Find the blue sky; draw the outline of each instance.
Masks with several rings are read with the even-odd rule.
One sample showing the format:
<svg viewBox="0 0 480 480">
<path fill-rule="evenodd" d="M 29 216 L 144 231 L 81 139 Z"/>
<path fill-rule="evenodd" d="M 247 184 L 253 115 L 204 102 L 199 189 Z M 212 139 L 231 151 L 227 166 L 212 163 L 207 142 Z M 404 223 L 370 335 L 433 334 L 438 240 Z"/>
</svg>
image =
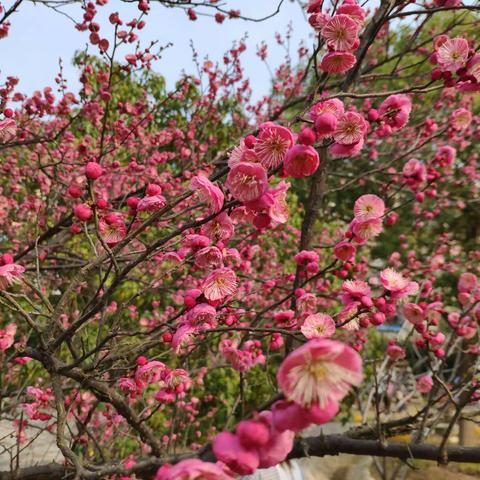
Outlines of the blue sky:
<svg viewBox="0 0 480 480">
<path fill-rule="evenodd" d="M 269 62 L 272 66 L 279 65 L 285 56 L 285 51 L 274 42 L 275 31 L 284 33 L 290 21 L 294 29 L 290 48 L 294 56 L 301 39 L 308 39 L 312 32 L 297 1 L 285 0 L 280 13 L 275 17 L 260 23 L 247 22 L 240 20 L 227 20 L 220 26 L 211 18 L 201 17 L 195 22 L 188 21 L 184 12 L 178 9 L 168 9 L 153 3 L 142 38 L 145 45 L 151 40 L 158 39 L 162 45 L 172 41 L 173 46 L 165 52 L 162 59 L 154 65 L 154 70 L 164 75 L 169 85 L 173 84 L 182 70 L 194 72 L 190 43 L 191 39 L 202 59 L 207 54 L 212 61 L 221 60 L 224 52 L 231 46 L 232 42 L 247 33 L 247 50 L 242 59 L 256 98 L 269 92 L 270 78 L 268 71 L 255 54 L 257 45 L 264 39 L 269 45 Z M 18 13 L 11 17 L 10 36 L 0 41 L 0 80 L 11 74 L 20 78 L 19 90 L 28 93 L 54 83 L 54 79 L 58 71 L 58 59 L 63 58 L 64 72 L 71 90 L 78 91 L 77 73 L 71 62 L 75 50 L 85 48 L 87 33 L 77 31 L 68 18 L 44 7 L 27 2 L 21 5 Z M 277 0 L 228 0 L 228 7 L 241 9 L 242 14 L 257 17 L 267 15 L 276 9 Z M 101 24 L 110 26 L 106 18 L 111 11 L 119 11 L 121 18 L 129 20 L 139 13 L 135 5 L 122 3 L 118 0 L 111 0 L 106 6 L 99 9 Z M 80 18 L 82 13 L 77 5 L 66 10 L 73 18 Z M 12 2 L 6 1 L 7 6 Z"/>
</svg>

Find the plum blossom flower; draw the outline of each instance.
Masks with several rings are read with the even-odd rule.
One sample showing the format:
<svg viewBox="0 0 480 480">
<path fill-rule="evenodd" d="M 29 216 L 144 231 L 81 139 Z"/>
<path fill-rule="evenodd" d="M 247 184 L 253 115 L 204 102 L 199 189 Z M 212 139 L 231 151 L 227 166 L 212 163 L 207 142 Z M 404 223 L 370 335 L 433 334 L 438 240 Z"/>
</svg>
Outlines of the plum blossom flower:
<svg viewBox="0 0 480 480">
<path fill-rule="evenodd" d="M 333 133 L 333 137 L 336 142 L 343 145 L 349 145 L 356 144 L 362 140 L 368 128 L 368 124 L 360 114 L 350 111 L 341 116 L 338 121 L 335 132 Z"/>
<path fill-rule="evenodd" d="M 273 202 L 270 206 L 268 212 L 271 219 L 279 223 L 286 223 L 288 220 L 289 210 L 287 200 L 287 192 L 290 187 L 290 183 L 281 181 L 277 186 L 269 190 L 269 194 L 273 196 Z"/>
<path fill-rule="evenodd" d="M 0 266 L 0 289 L 3 290 L 16 281 L 17 281 L 20 275 L 24 273 L 25 269 L 23 266 L 16 264 L 12 263 L 8 263 L 8 264 Z"/>
<path fill-rule="evenodd" d="M 197 175 L 191 179 L 190 184 L 190 190 L 197 192 L 201 200 L 207 204 L 213 213 L 217 213 L 222 209 L 224 202 L 224 195 L 220 188 L 211 182 L 206 176 L 202 175 Z"/>
<path fill-rule="evenodd" d="M 451 124 L 454 129 L 460 131 L 468 128 L 471 123 L 472 119 L 472 115 L 471 111 L 464 108 L 459 108 L 452 112 L 451 119 Z"/>
<path fill-rule="evenodd" d="M 248 202 L 258 199 L 267 190 L 268 182 L 267 173 L 264 167 L 259 164 L 241 162 L 232 167 L 227 177 L 226 185 L 233 197 L 242 202 Z"/>
<path fill-rule="evenodd" d="M 416 379 L 416 389 L 421 393 L 425 393 L 423 394 L 430 392 L 433 386 L 433 380 L 431 376 L 429 375 L 422 375 Z"/>
<path fill-rule="evenodd" d="M 328 338 L 334 335 L 336 330 L 334 321 L 332 317 L 326 314 L 318 313 L 307 316 L 301 328 L 301 331 L 305 337 L 309 339 L 316 338 Z"/>
<path fill-rule="evenodd" d="M 407 279 L 400 273 L 391 268 L 387 268 L 380 272 L 380 280 L 385 289 L 389 291 L 393 299 L 399 299 L 417 292 L 419 288 L 417 282 L 412 282 Z"/>
<path fill-rule="evenodd" d="M 221 250 L 214 246 L 208 246 L 197 251 L 195 255 L 195 265 L 201 268 L 208 268 L 212 269 L 219 268 L 223 267 L 223 256 Z"/>
<path fill-rule="evenodd" d="M 362 243 L 378 235 L 383 231 L 383 227 L 381 219 L 375 218 L 364 221 L 359 221 L 355 219 L 351 222 L 350 227 L 354 235 L 354 239 L 359 243 Z"/>
<path fill-rule="evenodd" d="M 1 143 L 5 143 L 9 141 L 15 137 L 16 131 L 16 123 L 13 119 L 9 118 L 0 121 L 0 141 Z"/>
<path fill-rule="evenodd" d="M 382 284 L 386 290 L 394 292 L 400 291 L 406 288 L 409 284 L 409 280 L 407 279 L 400 273 L 391 268 L 388 268 L 381 271 L 379 276 Z"/>
<path fill-rule="evenodd" d="M 383 121 L 394 131 L 398 130 L 405 126 L 408 121 L 412 108 L 412 104 L 410 98 L 403 94 L 396 94 L 388 97 L 381 103 L 378 109 L 378 112 Z"/>
<path fill-rule="evenodd" d="M 198 459 L 186 459 L 172 466 L 168 465 L 164 465 L 156 472 L 155 480 L 233 480 L 233 477 L 226 473 L 224 469 L 218 464 L 202 461 Z"/>
<path fill-rule="evenodd" d="M 161 375 L 165 368 L 165 364 L 156 360 L 152 361 L 148 362 L 144 365 L 138 367 L 135 373 L 135 379 L 143 384 L 151 384 L 160 381 Z"/>
<path fill-rule="evenodd" d="M 343 115 L 344 111 L 344 105 L 342 101 L 336 98 L 315 103 L 311 108 L 309 112 L 311 119 L 315 121 L 320 115 L 325 114 L 332 114 L 335 118 L 339 118 Z"/>
<path fill-rule="evenodd" d="M 166 199 L 160 194 L 156 194 L 158 195 L 146 196 L 139 201 L 137 205 L 137 210 L 140 212 L 147 212 L 152 213 L 157 211 L 163 208 L 166 204 Z"/>
<path fill-rule="evenodd" d="M 326 54 L 323 58 L 320 65 L 321 70 L 328 73 L 334 74 L 343 73 L 349 70 L 354 66 L 356 62 L 356 58 L 353 54 L 349 52 L 334 51 Z"/>
<path fill-rule="evenodd" d="M 403 307 L 403 313 L 405 317 L 408 321 L 414 325 L 418 325 L 424 322 L 425 315 L 424 311 L 419 305 L 412 303 L 406 303 Z"/>
<path fill-rule="evenodd" d="M 360 280 L 347 280 L 343 282 L 341 289 L 343 293 L 342 294 L 342 302 L 347 305 L 356 301 L 364 297 L 371 297 L 371 289 L 369 285 L 365 282 Z"/>
<path fill-rule="evenodd" d="M 204 235 L 212 239 L 218 240 L 227 241 L 234 235 L 235 228 L 232 221 L 226 211 L 219 214 L 209 222 L 206 224 L 202 225 L 201 230 L 202 235 Z"/>
<path fill-rule="evenodd" d="M 328 46 L 334 50 L 341 51 L 348 51 L 352 49 L 357 41 L 358 37 L 358 23 L 353 20 L 349 15 L 343 14 L 337 14 L 327 21 L 321 31 L 322 36 L 326 41 Z"/>
<path fill-rule="evenodd" d="M 277 376 L 278 383 L 286 398 L 304 407 L 318 406 L 322 409 L 331 402 L 337 403 L 347 395 L 351 387 L 360 384 L 362 380 L 362 360 L 358 353 L 350 347 L 340 342 L 327 339 L 313 339 L 288 355 L 279 368 Z"/>
<path fill-rule="evenodd" d="M 320 161 L 317 151 L 311 146 L 298 144 L 289 149 L 285 158 L 284 165 L 284 170 L 286 174 L 295 178 L 300 178 L 308 176 L 312 174 L 317 170 Z"/>
<path fill-rule="evenodd" d="M 335 257 L 339 259 L 344 261 L 348 261 L 352 260 L 355 256 L 356 252 L 356 246 L 351 243 L 347 241 L 341 241 L 335 245 L 333 252 Z"/>
<path fill-rule="evenodd" d="M 253 148 L 257 156 L 259 161 L 267 170 L 276 167 L 282 163 L 288 150 L 294 144 L 294 139 L 291 131 L 285 127 L 277 125 L 271 122 L 263 123 L 259 128 L 259 132 Z"/>
<path fill-rule="evenodd" d="M 190 325 L 207 327 L 209 328 L 213 328 L 217 325 L 216 316 L 216 311 L 214 307 L 210 305 L 205 303 L 195 305 L 187 314 L 187 319 Z"/>
<path fill-rule="evenodd" d="M 359 221 L 363 221 L 367 220 L 380 218 L 384 215 L 385 211 L 385 205 L 383 200 L 377 196 L 372 194 L 363 195 L 356 200 L 353 209 L 355 218 Z"/>
<path fill-rule="evenodd" d="M 350 0 L 346 0 L 337 10 L 337 14 L 343 14 L 347 15 L 355 21 L 360 26 L 365 21 L 366 14 L 365 10 L 355 1 Z"/>
<path fill-rule="evenodd" d="M 17 329 L 17 328 L 16 324 L 11 323 L 6 326 L 5 329 L 0 329 L 0 351 L 4 351 L 12 346 L 14 342 L 14 337 L 16 333 Z"/>
<path fill-rule="evenodd" d="M 437 50 L 437 58 L 438 64 L 444 69 L 453 72 L 465 66 L 468 59 L 469 47 L 466 39 L 459 37 L 454 37 L 456 38 L 446 40 Z"/>
<path fill-rule="evenodd" d="M 227 296 L 234 295 L 237 288 L 237 278 L 235 272 L 228 268 L 221 268 L 210 273 L 205 280 L 202 286 L 202 290 L 204 295 L 208 300 L 213 301 L 223 300 Z"/>
<path fill-rule="evenodd" d="M 388 357 L 393 361 L 394 361 L 406 358 L 406 353 L 405 349 L 393 342 L 391 342 L 387 347 L 387 348 L 386 352 Z"/>
<path fill-rule="evenodd" d="M 109 214 L 103 219 L 99 220 L 99 232 L 102 238 L 108 246 L 114 245 L 121 241 L 125 237 L 127 229 L 125 224 L 120 215 L 113 214 Z"/>
</svg>

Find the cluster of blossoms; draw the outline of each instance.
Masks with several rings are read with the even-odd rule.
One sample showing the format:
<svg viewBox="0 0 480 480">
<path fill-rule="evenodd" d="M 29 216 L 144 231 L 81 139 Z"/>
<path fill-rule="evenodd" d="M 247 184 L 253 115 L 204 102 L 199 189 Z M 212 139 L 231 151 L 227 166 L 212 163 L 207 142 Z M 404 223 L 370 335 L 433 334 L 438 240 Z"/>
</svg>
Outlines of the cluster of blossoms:
<svg viewBox="0 0 480 480">
<path fill-rule="evenodd" d="M 357 63 L 353 52 L 360 46 L 359 33 L 363 26 L 366 15 L 366 11 L 354 0 L 345 0 L 336 10 L 333 16 L 321 11 L 323 2 L 313 0 L 308 5 L 307 10 L 310 14 L 309 21 L 312 26 L 318 31 L 328 47 L 328 52 L 323 58 L 320 65 L 322 71 L 332 74 L 336 74 L 343 73 L 351 69 Z"/>
<path fill-rule="evenodd" d="M 361 358 L 351 347 L 339 342 L 326 339 L 313 339 L 287 356 L 278 371 L 277 378 L 279 386 L 286 399 L 275 402 L 271 411 L 262 411 L 250 420 L 244 420 L 238 424 L 235 433 L 223 432 L 216 436 L 213 442 L 213 451 L 217 459 L 223 463 L 234 472 L 241 475 L 251 474 L 258 468 L 266 468 L 277 464 L 284 460 L 292 448 L 295 433 L 300 431 L 312 424 L 322 424 L 331 420 L 339 412 L 339 404 L 349 392 L 352 386 L 359 385 L 363 379 Z"/>
<path fill-rule="evenodd" d="M 137 359 L 137 367 L 132 377 L 122 377 L 117 381 L 119 389 L 127 393 L 130 398 L 134 399 L 142 395 L 147 387 L 152 386 L 158 389 L 154 396 L 155 399 L 163 403 L 171 403 L 180 398 L 184 397 L 186 391 L 190 388 L 192 381 L 188 373 L 182 369 L 171 369 L 161 362 L 157 360 L 148 361 L 144 356 Z"/>
<path fill-rule="evenodd" d="M 480 91 L 480 54 L 476 53 L 474 49 L 470 47 L 469 42 L 464 38 L 460 37 L 450 38 L 445 34 L 437 36 L 434 40 L 434 51 L 430 58 L 430 63 L 437 66 L 433 70 L 431 74 L 433 80 L 443 80 L 446 87 L 454 87 L 460 91 L 465 92 L 476 92 Z"/>
</svg>

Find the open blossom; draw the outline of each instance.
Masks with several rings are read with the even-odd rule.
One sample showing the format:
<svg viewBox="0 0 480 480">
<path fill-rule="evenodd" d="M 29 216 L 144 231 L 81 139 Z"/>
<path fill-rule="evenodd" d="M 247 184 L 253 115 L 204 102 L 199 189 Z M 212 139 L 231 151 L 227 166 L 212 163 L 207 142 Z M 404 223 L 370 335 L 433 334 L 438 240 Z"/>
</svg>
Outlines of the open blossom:
<svg viewBox="0 0 480 480">
<path fill-rule="evenodd" d="M 259 164 L 240 162 L 232 167 L 227 177 L 226 185 L 233 197 L 242 202 L 248 202 L 258 199 L 267 190 L 268 182 L 267 173 L 264 167 Z"/>
<path fill-rule="evenodd" d="M 99 220 L 99 232 L 102 238 L 109 246 L 114 245 L 119 242 L 125 237 L 127 229 L 125 224 L 121 216 L 114 214 L 109 214 L 103 219 Z"/>
<path fill-rule="evenodd" d="M 234 235 L 235 229 L 234 225 L 227 212 L 223 211 L 210 221 L 206 224 L 202 225 L 201 230 L 201 234 L 206 236 L 211 239 L 217 240 L 227 241 Z"/>
<path fill-rule="evenodd" d="M 9 141 L 15 137 L 16 131 L 16 123 L 13 119 L 9 118 L 0 121 L 0 143 L 4 143 Z"/>
<path fill-rule="evenodd" d="M 335 325 L 333 318 L 326 314 L 319 313 L 310 315 L 306 318 L 301 328 L 301 331 L 305 337 L 309 339 L 314 338 L 319 338 L 323 337 L 328 338 L 334 335 L 336 330 Z"/>
<path fill-rule="evenodd" d="M 203 294 L 208 300 L 213 301 L 222 300 L 227 296 L 233 295 L 236 291 L 237 287 L 237 278 L 235 272 L 228 268 L 223 268 L 212 271 L 205 280 L 202 287 Z"/>
<path fill-rule="evenodd" d="M 387 268 L 380 272 L 380 278 L 381 282 L 385 289 L 393 292 L 400 291 L 406 288 L 409 284 L 409 280 L 405 278 L 402 274 L 396 271 L 391 268 Z"/>
<path fill-rule="evenodd" d="M 357 41 L 358 37 L 358 24 L 349 15 L 339 14 L 332 17 L 324 26 L 321 31 L 322 36 L 326 41 L 328 46 L 334 50 L 345 51 L 351 50 Z"/>
<path fill-rule="evenodd" d="M 354 205 L 354 215 L 357 220 L 362 221 L 373 219 L 380 218 L 384 215 L 385 211 L 385 205 L 383 200 L 377 196 L 372 194 L 363 195 L 357 199 Z"/>
<path fill-rule="evenodd" d="M 465 66 L 468 58 L 469 48 L 467 40 L 460 37 L 455 37 L 455 38 L 446 40 L 437 50 L 437 60 L 439 65 L 445 70 L 453 72 Z"/>
<path fill-rule="evenodd" d="M 165 364 L 159 361 L 154 360 L 149 362 L 144 365 L 138 367 L 135 373 L 135 379 L 143 384 L 151 384 L 160 381 L 161 375 L 165 369 Z"/>
<path fill-rule="evenodd" d="M 17 280 L 20 275 L 24 273 L 25 270 L 23 266 L 12 263 L 0 266 L 0 289 L 4 289 Z"/>
<path fill-rule="evenodd" d="M 16 324 L 11 323 L 13 324 L 9 324 L 4 328 L 6 329 L 0 329 L 0 351 L 4 351 L 12 346 L 14 342 L 14 337 L 16 333 L 17 329 L 17 328 Z"/>
<path fill-rule="evenodd" d="M 219 268 L 223 266 L 223 256 L 221 251 L 217 247 L 213 246 L 208 246 L 197 251 L 195 255 L 195 265 L 201 268 L 208 268 L 212 269 Z"/>
<path fill-rule="evenodd" d="M 423 163 L 416 159 L 412 158 L 407 161 L 402 170 L 403 175 L 409 186 L 414 187 L 426 181 L 427 177 L 427 171 L 426 167 Z"/>
<path fill-rule="evenodd" d="M 425 393 L 423 394 L 430 392 L 433 386 L 433 380 L 431 376 L 429 375 L 424 375 L 422 376 L 417 378 L 416 381 L 416 389 L 421 393 Z"/>
<path fill-rule="evenodd" d="M 425 316 L 424 310 L 418 305 L 413 303 L 406 303 L 403 307 L 403 312 L 405 317 L 408 321 L 414 325 L 418 325 L 424 322 Z"/>
<path fill-rule="evenodd" d="M 220 188 L 212 183 L 206 176 L 202 175 L 197 175 L 191 179 L 190 184 L 190 189 L 194 191 L 198 192 L 200 199 L 207 204 L 213 213 L 217 213 L 222 209 L 224 202 L 224 195 Z"/>
<path fill-rule="evenodd" d="M 410 98 L 403 94 L 396 94 L 388 97 L 381 103 L 378 109 L 378 113 L 382 119 L 393 131 L 398 130 L 405 126 L 408 121 L 412 108 L 412 104 Z"/>
<path fill-rule="evenodd" d="M 349 70 L 354 66 L 356 62 L 356 58 L 353 54 L 349 52 L 334 51 L 330 52 L 323 57 L 320 67 L 322 71 L 333 74 L 343 73 Z"/>
<path fill-rule="evenodd" d="M 326 406 L 331 402 L 336 403 L 342 400 L 348 393 L 353 385 L 359 385 L 362 380 L 362 360 L 358 353 L 350 347 L 340 342 L 327 339 L 313 339 L 289 354 L 280 366 L 277 376 L 279 386 L 287 399 L 305 407 L 318 406 L 322 408 Z"/>
<path fill-rule="evenodd" d="M 365 282 L 360 280 L 347 280 L 343 282 L 341 287 L 342 291 L 342 301 L 345 305 L 356 301 L 365 297 L 371 297 L 371 289 L 369 285 Z"/>
<path fill-rule="evenodd" d="M 173 466 L 169 465 L 164 465 L 156 472 L 155 480 L 233 480 L 233 477 L 226 473 L 224 469 L 220 465 L 195 459 L 187 459 L 181 461 Z"/>
<path fill-rule="evenodd" d="M 287 192 L 290 187 L 290 183 L 281 181 L 277 186 L 269 190 L 269 194 L 273 196 L 273 202 L 270 206 L 268 212 L 271 219 L 279 223 L 286 223 L 288 220 L 289 210 L 287 200 Z"/>
<path fill-rule="evenodd" d="M 452 112 L 451 119 L 451 123 L 453 128 L 457 130 L 463 130 L 469 127 L 471 123 L 472 119 L 472 112 L 464 108 L 459 108 Z"/>
<path fill-rule="evenodd" d="M 216 316 L 216 311 L 214 307 L 210 305 L 205 303 L 195 305 L 188 313 L 187 316 L 187 320 L 190 325 L 207 327 L 209 328 L 213 328 L 217 325 Z"/>
<path fill-rule="evenodd" d="M 378 235 L 383 231 L 383 227 L 381 219 L 377 218 L 373 218 L 365 221 L 360 221 L 356 219 L 353 220 L 350 225 L 352 231 L 354 235 L 354 239 L 358 242 L 361 243 L 374 237 Z"/>
<path fill-rule="evenodd" d="M 286 156 L 284 164 L 284 170 L 286 174 L 295 178 L 300 178 L 308 176 L 312 174 L 317 170 L 320 161 L 317 151 L 311 146 L 299 144 L 289 149 Z"/>
<path fill-rule="evenodd" d="M 368 128 L 368 124 L 361 115 L 352 111 L 351 112 L 347 112 L 339 118 L 333 137 L 336 142 L 345 145 L 351 145 L 360 142 L 363 138 Z"/>
<path fill-rule="evenodd" d="M 339 118 L 343 115 L 344 111 L 344 105 L 342 101 L 335 98 L 315 103 L 310 109 L 309 114 L 312 120 L 314 121 L 323 114 L 332 114 L 335 118 Z"/>
<path fill-rule="evenodd" d="M 294 141 L 292 133 L 288 128 L 277 125 L 271 122 L 267 122 L 259 127 L 259 132 L 253 148 L 257 156 L 259 161 L 267 170 L 276 167 L 282 163 L 289 148 L 293 145 Z"/>
</svg>

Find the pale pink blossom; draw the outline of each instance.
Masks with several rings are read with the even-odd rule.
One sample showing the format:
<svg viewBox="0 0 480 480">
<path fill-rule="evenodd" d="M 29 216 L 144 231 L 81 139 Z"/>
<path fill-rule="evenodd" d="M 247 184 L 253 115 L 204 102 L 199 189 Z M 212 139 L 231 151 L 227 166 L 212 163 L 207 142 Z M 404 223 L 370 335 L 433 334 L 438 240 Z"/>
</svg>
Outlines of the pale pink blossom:
<svg viewBox="0 0 480 480">
<path fill-rule="evenodd" d="M 351 229 L 354 234 L 354 238 L 357 242 L 361 243 L 374 237 L 378 235 L 383 231 L 383 227 L 381 219 L 376 218 L 363 221 L 359 221 L 355 219 L 350 224 Z"/>
<path fill-rule="evenodd" d="M 9 118 L 0 121 L 0 143 L 5 143 L 11 140 L 15 137 L 16 131 L 16 123 L 13 119 Z"/>
<path fill-rule="evenodd" d="M 471 123 L 472 119 L 472 115 L 471 111 L 464 108 L 459 108 L 452 112 L 451 119 L 451 123 L 453 128 L 460 131 L 465 129 L 469 127 Z"/>
<path fill-rule="evenodd" d="M 388 268 L 381 271 L 379 275 L 380 276 L 380 280 L 385 289 L 394 292 L 402 291 L 407 287 L 410 282 L 400 273 L 391 268 Z"/>
<path fill-rule="evenodd" d="M 206 176 L 202 175 L 197 175 L 191 179 L 190 184 L 190 189 L 198 193 L 201 201 L 207 203 L 207 204 L 213 213 L 217 213 L 222 209 L 224 202 L 224 195 L 220 188 L 211 182 Z"/>
<path fill-rule="evenodd" d="M 301 328 L 301 331 L 305 337 L 309 339 L 316 338 L 321 338 L 323 337 L 328 338 L 334 335 L 336 330 L 335 323 L 332 317 L 326 314 L 318 313 L 307 316 Z"/>
<path fill-rule="evenodd" d="M 411 323 L 415 325 L 418 325 L 424 322 L 425 316 L 424 310 L 418 305 L 414 303 L 406 303 L 403 307 L 403 312 L 406 319 Z"/>
<path fill-rule="evenodd" d="M 289 354 L 280 366 L 277 376 L 278 383 L 286 398 L 304 407 L 318 406 L 322 408 L 331 402 L 339 402 L 348 394 L 352 386 L 361 384 L 362 378 L 362 360 L 358 353 L 350 347 L 340 342 L 327 339 L 313 339 Z"/>
<path fill-rule="evenodd" d="M 23 266 L 12 263 L 0 266 L 0 290 L 6 288 L 13 283 L 18 280 L 21 275 L 25 270 Z"/>
<path fill-rule="evenodd" d="M 195 265 L 201 268 L 215 269 L 223 267 L 223 256 L 221 251 L 217 247 L 213 246 L 209 246 L 198 250 L 195 254 Z"/>
<path fill-rule="evenodd" d="M 463 292 L 470 293 L 476 289 L 478 284 L 478 280 L 477 276 L 470 272 L 466 272 L 461 274 L 458 281 L 457 288 L 459 292 Z"/>
<path fill-rule="evenodd" d="M 433 386 L 433 380 L 431 376 L 429 375 L 425 375 L 418 377 L 416 380 L 416 389 L 421 393 L 425 393 L 423 394 L 430 392 Z"/>
<path fill-rule="evenodd" d="M 14 337 L 16 333 L 17 329 L 17 328 L 16 324 L 11 323 L 6 326 L 5 329 L 0 329 L 0 351 L 4 351 L 12 346 L 14 342 Z"/>
<path fill-rule="evenodd" d="M 205 280 L 202 286 L 202 290 L 204 295 L 208 300 L 213 301 L 223 300 L 227 296 L 234 295 L 237 289 L 237 278 L 235 272 L 228 268 L 221 268 L 210 273 Z"/>
<path fill-rule="evenodd" d="M 281 181 L 277 186 L 269 190 L 269 194 L 271 194 L 273 198 L 273 203 L 269 208 L 268 213 L 271 219 L 279 223 L 286 223 L 288 220 L 289 210 L 287 200 L 287 192 L 290 187 L 290 183 Z"/>
<path fill-rule="evenodd" d="M 155 480 L 233 480 L 233 477 L 226 473 L 224 469 L 218 464 L 202 461 L 198 459 L 186 459 L 172 466 L 168 465 L 164 465 L 156 472 Z"/>
<path fill-rule="evenodd" d="M 341 116 L 338 121 L 333 137 L 336 142 L 345 145 L 351 145 L 356 144 L 362 140 L 368 128 L 368 124 L 360 114 L 350 111 Z"/>
<path fill-rule="evenodd" d="M 328 46 L 334 50 L 345 51 L 351 50 L 354 46 L 358 38 L 358 23 L 352 19 L 349 15 L 341 14 L 337 14 L 330 19 L 323 27 L 321 31 L 321 34 L 326 41 Z"/>
<path fill-rule="evenodd" d="M 325 114 L 331 114 L 337 119 L 341 117 L 344 113 L 344 105 L 342 101 L 335 98 L 315 103 L 310 109 L 309 114 L 312 120 L 316 120 L 320 115 Z"/>
<path fill-rule="evenodd" d="M 271 122 L 267 122 L 259 127 L 259 133 L 254 145 L 254 150 L 260 162 L 267 170 L 276 167 L 282 163 L 289 148 L 293 145 L 294 141 L 292 133 L 288 128 L 277 125 Z"/>
<path fill-rule="evenodd" d="M 385 205 L 383 200 L 377 196 L 372 194 L 363 195 L 356 200 L 353 209 L 355 218 L 359 221 L 363 221 L 367 220 L 380 218 L 384 215 L 385 211 Z"/>
<path fill-rule="evenodd" d="M 446 40 L 437 50 L 437 58 L 438 64 L 444 69 L 453 72 L 465 66 L 468 59 L 469 47 L 466 39 L 459 37 L 454 37 L 456 38 Z"/>
</svg>

